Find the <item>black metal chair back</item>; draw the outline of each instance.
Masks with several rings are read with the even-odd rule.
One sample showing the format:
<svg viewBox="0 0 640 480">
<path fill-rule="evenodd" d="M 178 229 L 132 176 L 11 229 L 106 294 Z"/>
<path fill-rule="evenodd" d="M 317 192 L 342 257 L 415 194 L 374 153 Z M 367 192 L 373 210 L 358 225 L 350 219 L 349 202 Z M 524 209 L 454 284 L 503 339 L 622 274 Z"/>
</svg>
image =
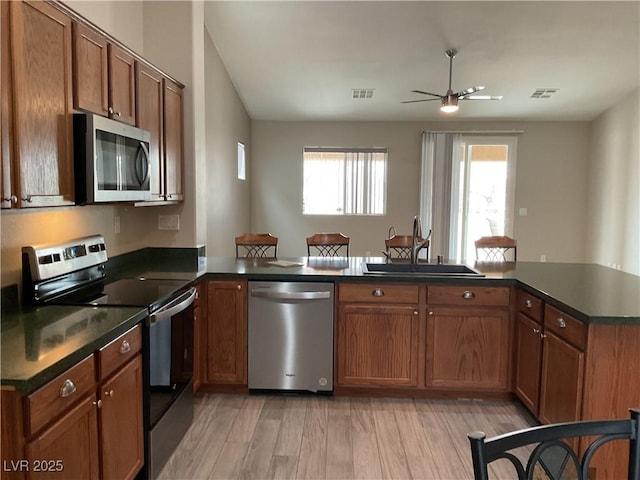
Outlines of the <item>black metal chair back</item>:
<svg viewBox="0 0 640 480">
<path fill-rule="evenodd" d="M 572 422 L 539 426 L 508 433 L 487 439 L 484 432 L 474 432 L 467 434 L 470 442 L 475 480 L 489 480 L 488 465 L 499 459 L 505 459 L 512 463 L 519 480 L 533 480 L 537 479 L 556 480 L 571 478 L 587 480 L 591 460 L 599 447 L 614 440 L 629 440 L 629 452 L 628 480 L 640 480 L 640 443 L 639 439 L 640 409 L 630 409 L 631 418 L 627 420 L 590 421 Z M 573 445 L 579 443 L 575 440 L 582 437 L 591 437 L 582 457 L 577 452 Z M 524 461 L 513 450 L 532 445 L 537 445 Z"/>
</svg>

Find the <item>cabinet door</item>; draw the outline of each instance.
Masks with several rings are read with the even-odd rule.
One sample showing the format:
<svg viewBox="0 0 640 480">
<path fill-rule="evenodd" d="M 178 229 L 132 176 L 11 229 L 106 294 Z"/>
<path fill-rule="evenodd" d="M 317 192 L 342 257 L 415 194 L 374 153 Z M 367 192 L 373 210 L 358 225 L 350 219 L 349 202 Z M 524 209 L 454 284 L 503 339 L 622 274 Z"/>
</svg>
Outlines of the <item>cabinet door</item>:
<svg viewBox="0 0 640 480">
<path fill-rule="evenodd" d="M 542 356 L 542 348 L 541 325 L 532 320 L 522 313 L 518 313 L 516 340 L 516 382 L 515 389 L 516 393 L 522 402 L 534 415 L 538 414 L 540 388 L 540 375 Z"/>
<path fill-rule="evenodd" d="M 100 410 L 100 445 L 102 456 L 102 478 L 116 480 L 133 479 L 142 466 L 144 461 L 143 440 L 142 389 L 142 356 L 138 354 L 109 380 L 101 385 L 99 395 L 102 400 L 102 406 Z"/>
<path fill-rule="evenodd" d="M 112 111 L 110 116 L 115 119 L 135 126 L 135 62 L 134 57 L 115 45 L 109 43 L 108 49 L 109 83 L 108 81 L 109 99 L 109 103 Z"/>
<path fill-rule="evenodd" d="M 444 307 L 432 307 L 427 318 L 427 336 L 426 355 L 427 359 L 426 384 L 431 387 L 500 390 L 508 390 L 509 330 L 509 314 L 508 310 Z"/>
<path fill-rule="evenodd" d="M 539 419 L 544 423 L 555 423 L 581 420 L 584 356 L 583 352 L 572 346 L 552 333 L 547 332 L 544 341 L 543 352 Z"/>
<path fill-rule="evenodd" d="M 150 132 L 150 146 L 149 151 L 151 167 L 150 176 L 150 182 L 152 201 L 164 200 L 163 138 L 163 76 L 153 69 L 139 62 L 136 62 L 136 125 L 140 128 Z"/>
<path fill-rule="evenodd" d="M 73 27 L 73 66 L 74 80 L 73 84 L 74 108 L 92 112 L 104 116 L 108 115 L 108 43 L 105 37 L 81 24 L 74 22 Z"/>
<path fill-rule="evenodd" d="M 1 92 L 0 115 L 0 153 L 1 157 L 0 180 L 1 197 L 0 202 L 1 208 L 11 208 L 17 204 L 17 197 L 14 196 L 13 190 L 11 170 L 12 150 L 12 131 L 11 127 L 12 109 L 11 100 L 12 96 L 11 75 L 11 59 L 9 29 L 9 2 L 0 2 L 1 13 L 0 44 L 1 49 L 0 56 L 0 88 Z"/>
<path fill-rule="evenodd" d="M 343 304 L 340 309 L 337 325 L 337 376 L 336 385 L 341 386 L 371 386 L 416 387 L 418 383 L 418 359 L 419 317 L 417 307 L 409 305 L 369 305 Z"/>
<path fill-rule="evenodd" d="M 17 170 L 11 173 L 19 177 L 18 204 L 22 207 L 36 207 L 74 204 L 74 180 L 72 142 L 72 47 L 71 20 L 50 4 L 43 2 L 25 2 L 10 2 L 11 21 L 14 103 L 14 140 L 16 160 L 13 164 Z"/>
<path fill-rule="evenodd" d="M 26 445 L 26 459 L 30 468 L 26 478 L 49 479 L 58 479 L 62 478 L 77 479 L 99 479 L 98 433 L 95 397 L 91 395 L 83 400 L 67 414 Z M 42 463 L 43 459 L 49 461 L 38 465 L 46 467 L 50 471 L 40 472 L 33 471 L 37 461 Z"/>
<path fill-rule="evenodd" d="M 207 354 L 206 377 L 209 383 L 247 384 L 247 281 L 209 281 L 207 288 L 207 308 L 208 312 L 207 325 Z"/>
<path fill-rule="evenodd" d="M 164 152 L 165 184 L 165 194 L 167 200 L 184 200 L 182 172 L 183 172 L 183 91 L 178 85 L 166 78 L 164 84 Z"/>
</svg>

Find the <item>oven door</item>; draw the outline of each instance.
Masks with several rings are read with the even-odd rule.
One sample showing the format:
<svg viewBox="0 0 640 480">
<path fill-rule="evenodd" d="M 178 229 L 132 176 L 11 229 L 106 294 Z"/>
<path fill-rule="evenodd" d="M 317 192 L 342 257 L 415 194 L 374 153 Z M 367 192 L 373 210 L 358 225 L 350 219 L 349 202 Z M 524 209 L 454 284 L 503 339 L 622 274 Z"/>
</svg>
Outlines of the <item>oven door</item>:
<svg viewBox="0 0 640 480">
<path fill-rule="evenodd" d="M 193 375 L 193 310 L 192 305 L 196 296 L 195 286 L 191 288 L 163 307 L 149 316 L 149 349 L 150 387 L 168 387 L 174 390 L 190 381 Z"/>
</svg>

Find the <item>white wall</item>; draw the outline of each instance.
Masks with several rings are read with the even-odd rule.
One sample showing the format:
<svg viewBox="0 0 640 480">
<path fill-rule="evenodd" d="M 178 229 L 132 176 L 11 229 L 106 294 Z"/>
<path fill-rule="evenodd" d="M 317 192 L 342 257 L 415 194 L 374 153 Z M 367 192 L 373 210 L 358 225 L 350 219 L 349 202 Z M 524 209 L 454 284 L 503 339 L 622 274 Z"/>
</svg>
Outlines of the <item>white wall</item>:
<svg viewBox="0 0 640 480">
<path fill-rule="evenodd" d="M 339 231 L 351 237 L 353 255 L 378 254 L 383 247 L 389 226 L 394 225 L 398 234 L 410 234 L 411 222 L 418 209 L 420 161 L 420 132 L 426 130 L 525 130 L 518 138 L 515 208 L 528 208 L 528 216 L 515 218 L 514 233 L 519 245 L 518 257 L 522 260 L 538 261 L 543 253 L 549 262 L 580 262 L 585 260 L 585 252 L 588 146 L 589 123 L 583 122 L 463 122 L 431 123 L 409 122 L 280 122 L 256 121 L 252 123 L 253 179 L 251 210 L 253 231 L 268 231 L 280 238 L 279 253 L 283 256 L 306 255 L 305 237 L 317 231 Z M 349 147 L 380 146 L 389 148 L 387 198 L 387 215 L 378 217 L 302 216 L 302 151 L 304 146 L 336 146 Z"/>
<path fill-rule="evenodd" d="M 640 123 L 640 90 L 636 90 L 633 94 L 625 96 L 618 104 L 601 115 L 594 121 L 591 128 L 587 215 L 588 221 L 588 252 L 587 261 L 609 266 L 614 266 L 632 274 L 640 275 Z"/>
<path fill-rule="evenodd" d="M 251 124 L 250 119 L 229 77 L 210 36 L 206 32 L 205 37 L 206 124 L 206 153 L 207 173 L 204 188 L 207 222 L 207 254 L 215 256 L 235 256 L 235 247 L 233 237 L 251 229 L 251 219 L 250 206 L 252 172 L 251 167 Z M 247 179 L 243 181 L 237 179 L 237 142 L 245 143 L 247 170 Z"/>
</svg>

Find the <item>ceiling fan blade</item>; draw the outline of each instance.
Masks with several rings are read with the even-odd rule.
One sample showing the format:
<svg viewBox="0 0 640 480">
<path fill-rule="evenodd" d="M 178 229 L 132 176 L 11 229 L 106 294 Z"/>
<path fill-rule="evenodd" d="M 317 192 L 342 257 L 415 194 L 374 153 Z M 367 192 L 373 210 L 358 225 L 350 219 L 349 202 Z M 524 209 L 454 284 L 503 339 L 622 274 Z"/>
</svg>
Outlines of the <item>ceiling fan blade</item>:
<svg viewBox="0 0 640 480">
<path fill-rule="evenodd" d="M 478 91 L 485 89 L 485 87 L 483 86 L 474 86 L 461 91 L 456 94 L 459 98 L 469 95 L 470 95 Z"/>
<path fill-rule="evenodd" d="M 423 102 L 440 100 L 440 98 L 434 98 L 430 99 L 422 99 L 420 100 L 404 101 L 400 103 L 412 103 Z"/>
<path fill-rule="evenodd" d="M 498 96 L 478 95 L 469 95 L 467 96 L 458 98 L 461 100 L 500 100 L 504 97 L 502 96 Z"/>
<path fill-rule="evenodd" d="M 419 90 L 412 90 L 412 92 L 426 95 L 430 95 L 435 97 L 442 98 L 442 96 L 441 95 L 432 93 Z"/>
</svg>

